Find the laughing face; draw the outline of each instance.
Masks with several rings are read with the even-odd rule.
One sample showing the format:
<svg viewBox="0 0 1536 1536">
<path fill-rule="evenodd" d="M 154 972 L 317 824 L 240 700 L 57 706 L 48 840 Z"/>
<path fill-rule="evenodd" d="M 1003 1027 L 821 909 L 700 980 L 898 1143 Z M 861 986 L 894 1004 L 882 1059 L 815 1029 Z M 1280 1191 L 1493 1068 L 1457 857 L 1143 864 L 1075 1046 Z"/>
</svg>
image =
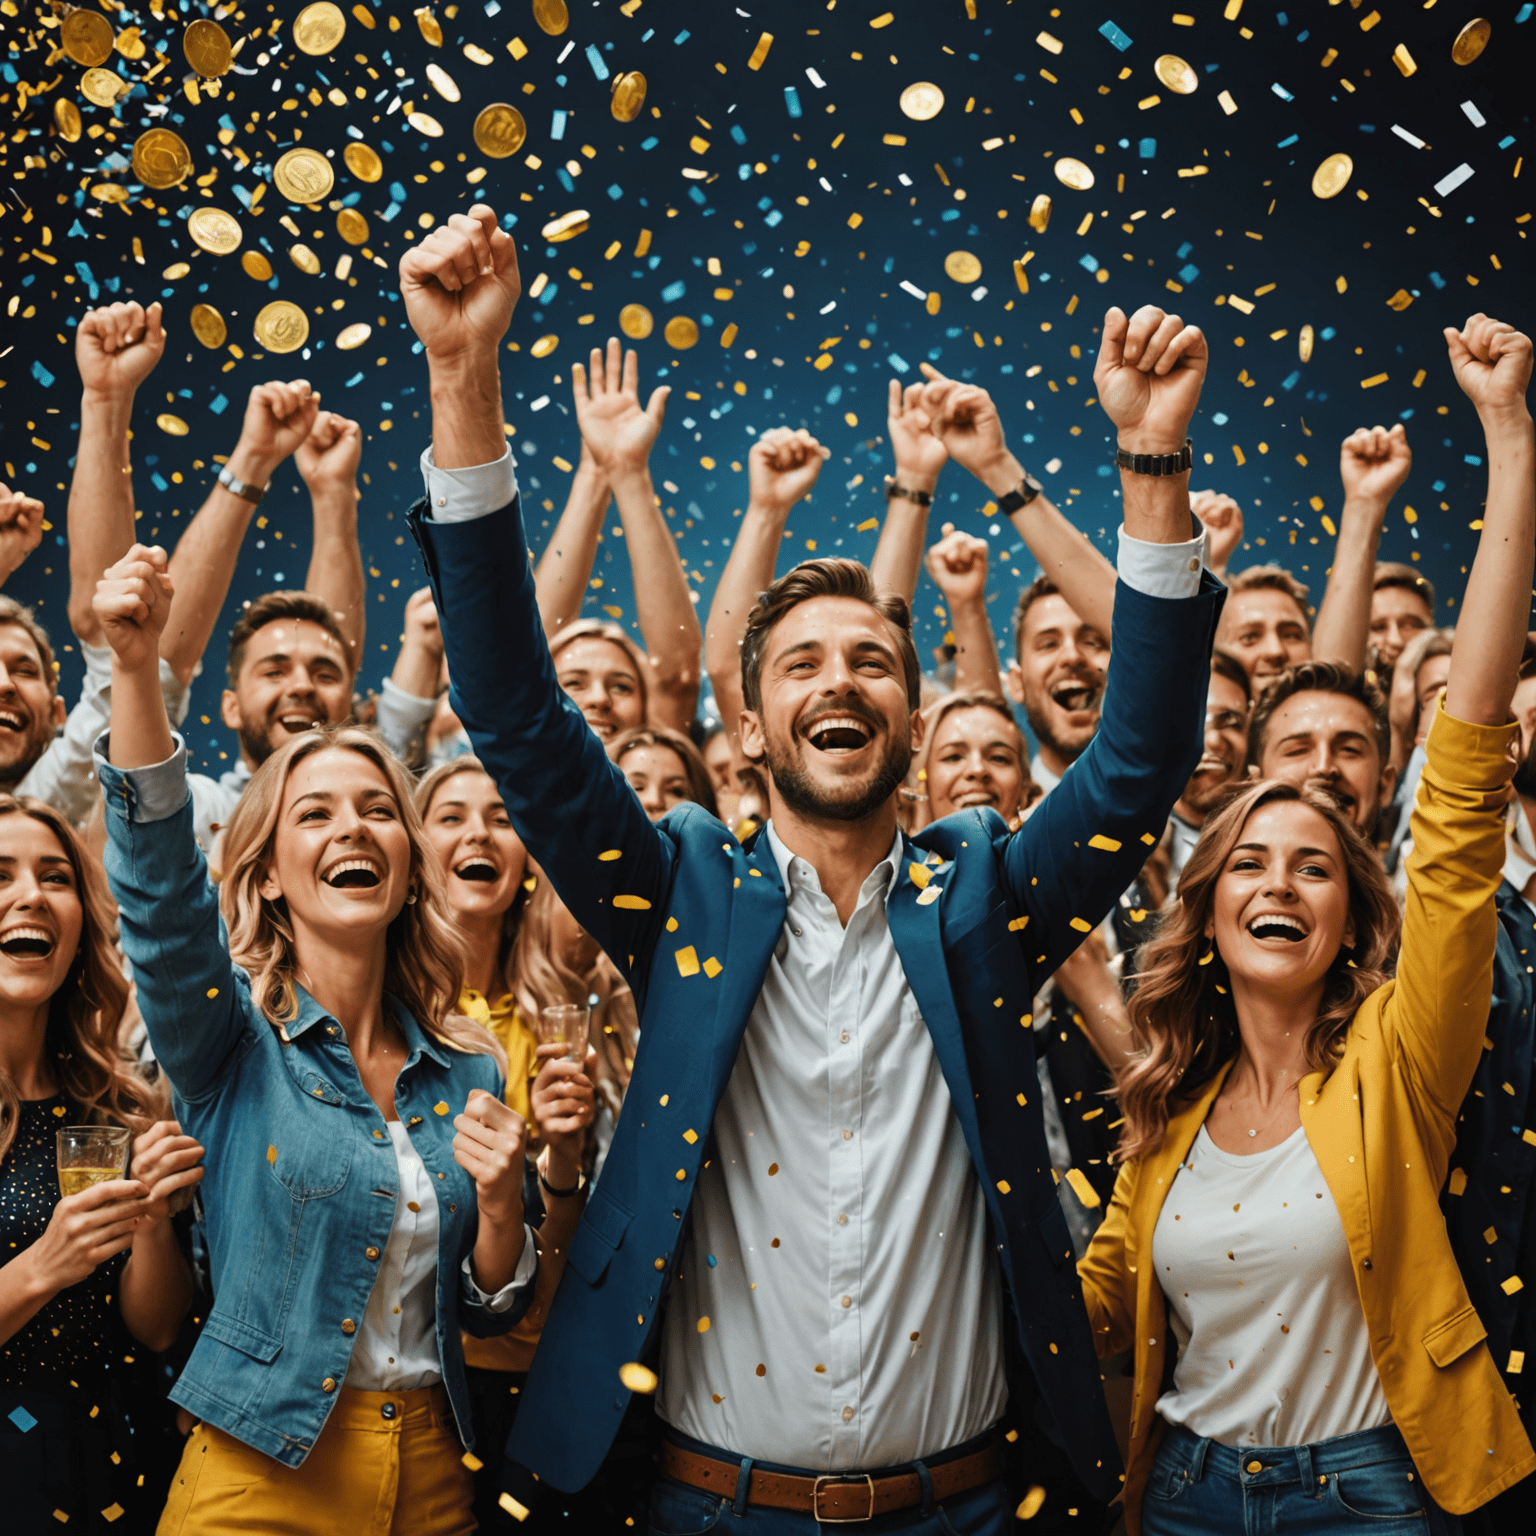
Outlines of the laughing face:
<svg viewBox="0 0 1536 1536">
<path fill-rule="evenodd" d="M 1277 778 L 1324 791 L 1337 802 L 1354 825 L 1369 837 L 1382 807 L 1391 800 L 1396 769 L 1382 764 L 1371 710 L 1352 696 L 1307 689 L 1289 696 L 1273 711 L 1264 732 L 1260 778 Z"/>
<path fill-rule="evenodd" d="M 427 838 L 441 862 L 450 906 L 457 917 L 481 916 L 498 918 L 512 907 L 527 869 L 527 852 L 511 823 L 502 796 L 490 776 L 477 769 L 467 769 L 443 778 L 427 807 L 424 819 Z"/>
<path fill-rule="evenodd" d="M 1307 616 L 1291 594 L 1277 589 L 1256 587 L 1229 593 L 1218 628 L 1217 645 L 1239 660 L 1257 687 L 1287 669 L 1311 658 L 1311 642 Z"/>
<path fill-rule="evenodd" d="M 330 748 L 309 754 L 293 767 L 285 785 L 274 836 L 272 856 L 259 889 L 267 900 L 285 900 L 296 937 L 305 930 L 334 942 L 353 943 L 374 937 L 388 927 L 404 906 L 411 883 L 411 842 L 391 786 L 381 769 L 362 753 L 344 748 Z"/>
<path fill-rule="evenodd" d="M 1060 594 L 1050 594 L 1036 599 L 1027 610 L 1018 635 L 1018 660 L 1009 667 L 1008 688 L 1015 701 L 1023 705 L 1047 766 L 1060 774 L 1087 748 L 1096 730 L 1110 651 L 1107 639 L 1083 621 Z"/>
<path fill-rule="evenodd" d="M 1234 998 L 1241 1002 L 1244 992 L 1270 1000 L 1301 999 L 1320 988 L 1342 945 L 1353 944 L 1347 866 L 1336 835 L 1324 815 L 1304 803 L 1289 801 L 1262 805 L 1250 816 L 1218 879 L 1207 933 L 1216 946 L 1232 980 Z"/>
<path fill-rule="evenodd" d="M 57 835 L 46 824 L 21 812 L 0 817 L 0 1003 L 9 1008 L 44 1008 L 64 983 L 77 954 L 83 926 L 83 905 L 73 866 Z"/>
<path fill-rule="evenodd" d="M 877 611 L 856 598 L 827 596 L 805 600 L 787 612 L 768 635 L 760 683 L 762 710 L 742 712 L 741 744 L 747 759 L 765 763 L 777 794 L 789 809 L 807 820 L 852 822 L 867 818 L 889 802 L 906 775 L 915 745 L 920 744 L 923 722 L 909 702 L 900 646 L 894 627 Z"/>
<path fill-rule="evenodd" d="M 46 674 L 44 661 L 30 633 L 15 623 L 0 624 L 0 784 L 12 785 L 24 778 L 46 749 L 66 715 L 66 708 Z"/>
<path fill-rule="evenodd" d="M 1246 761 L 1249 700 L 1242 688 L 1228 677 L 1213 671 L 1208 695 L 1202 757 L 1174 810 L 1190 825 L 1198 827 L 1235 782 L 1242 780 Z"/>
<path fill-rule="evenodd" d="M 1021 810 L 1030 781 L 1022 766 L 1022 745 L 1017 727 L 995 710 L 984 705 L 951 709 L 938 723 L 928 753 L 926 772 L 930 811 L 935 821 L 960 809 L 991 807 L 1011 823 Z"/>
<path fill-rule="evenodd" d="M 327 630 L 307 619 L 276 619 L 253 632 L 248 642 L 236 689 L 224 691 L 221 714 L 225 724 L 238 732 L 245 755 L 255 767 L 295 736 L 321 725 L 343 723 L 351 714 L 352 672 L 340 642 Z"/>
</svg>

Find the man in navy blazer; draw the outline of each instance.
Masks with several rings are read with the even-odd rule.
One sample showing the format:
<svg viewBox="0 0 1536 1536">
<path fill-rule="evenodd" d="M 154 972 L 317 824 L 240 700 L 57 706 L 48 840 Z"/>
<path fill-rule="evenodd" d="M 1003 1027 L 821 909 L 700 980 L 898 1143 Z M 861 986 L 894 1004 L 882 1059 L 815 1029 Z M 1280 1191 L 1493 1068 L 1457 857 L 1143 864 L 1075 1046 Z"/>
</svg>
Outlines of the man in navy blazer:
<svg viewBox="0 0 1536 1536">
<path fill-rule="evenodd" d="M 1117 1494 L 1120 1464 L 1045 1143 L 1028 1008 L 1035 992 L 1132 880 L 1199 757 L 1209 657 L 1223 591 L 1205 571 L 1188 500 L 1188 435 L 1207 361 L 1201 333 L 1155 308 L 1108 312 L 1094 383 L 1119 436 L 1124 511 L 1112 665 L 1097 738 L 1035 815 L 1014 833 L 990 810 L 957 813 L 910 840 L 897 827 L 896 792 L 923 731 L 908 609 L 851 561 L 811 561 L 777 581 L 752 613 L 743 647 L 743 748 L 770 780 L 770 823 L 743 847 L 698 805 L 681 805 L 654 826 L 557 681 L 541 627 L 502 414 L 497 349 L 521 290 L 513 241 L 480 204 L 440 225 L 401 261 L 402 296 L 430 361 L 433 444 L 422 460 L 428 495 L 410 513 L 441 616 L 456 709 L 529 848 L 573 913 L 627 976 L 640 1009 L 642 1045 L 602 1178 L 590 1197 L 520 1405 L 507 1456 L 561 1490 L 578 1490 L 597 1474 L 632 1396 L 619 1373 L 630 1362 L 659 1367 L 666 1438 L 650 1518 L 655 1532 L 702 1529 L 728 1505 L 764 1536 L 903 1512 L 903 1531 L 1005 1532 L 1014 1512 L 1000 1472 L 1002 1420 L 1057 1444 L 1097 1500 Z M 933 430 L 1010 511 L 1039 490 L 1007 450 L 989 397 L 961 389 Z M 660 420 L 654 410 L 604 468 L 615 481 L 642 460 Z"/>
</svg>

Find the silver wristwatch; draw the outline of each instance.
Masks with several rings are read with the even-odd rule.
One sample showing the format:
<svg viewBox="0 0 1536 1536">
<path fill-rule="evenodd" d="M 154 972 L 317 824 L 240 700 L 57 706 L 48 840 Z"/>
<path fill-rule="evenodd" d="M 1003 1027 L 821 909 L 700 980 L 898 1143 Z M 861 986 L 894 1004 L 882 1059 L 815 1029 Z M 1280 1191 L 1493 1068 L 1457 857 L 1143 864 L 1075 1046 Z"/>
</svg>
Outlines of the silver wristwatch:
<svg viewBox="0 0 1536 1536">
<path fill-rule="evenodd" d="M 258 504 L 264 496 L 268 487 L 252 485 L 233 476 L 226 465 L 221 467 L 216 481 L 236 497 L 247 501 L 253 505 Z"/>
</svg>

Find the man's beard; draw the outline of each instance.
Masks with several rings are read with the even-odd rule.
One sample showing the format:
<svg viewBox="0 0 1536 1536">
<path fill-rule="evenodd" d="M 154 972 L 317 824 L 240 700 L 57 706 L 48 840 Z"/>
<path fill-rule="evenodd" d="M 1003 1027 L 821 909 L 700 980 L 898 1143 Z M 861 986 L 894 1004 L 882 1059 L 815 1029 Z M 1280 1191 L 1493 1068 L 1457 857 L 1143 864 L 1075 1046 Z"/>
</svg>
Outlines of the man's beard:
<svg viewBox="0 0 1536 1536">
<path fill-rule="evenodd" d="M 912 760 L 910 741 L 898 740 L 872 778 L 863 786 L 847 785 L 848 798 L 830 799 L 802 766 L 771 737 L 765 733 L 765 766 L 774 786 L 788 807 L 801 816 L 832 821 L 855 822 L 868 817 L 890 799 L 905 779 Z"/>
<path fill-rule="evenodd" d="M 1536 739 L 1533 739 L 1531 748 L 1517 766 L 1513 779 L 1513 785 L 1517 794 L 1524 798 L 1536 798 Z"/>
<path fill-rule="evenodd" d="M 269 720 L 264 729 L 258 730 L 246 724 L 239 727 L 238 735 L 243 751 L 254 767 L 258 767 L 272 755 L 275 749 L 270 741 L 270 733 L 273 722 Z"/>
<path fill-rule="evenodd" d="M 34 719 L 30 727 L 20 733 L 13 733 L 7 728 L 0 727 L 0 744 L 9 749 L 0 760 L 0 785 L 11 792 L 27 776 L 42 757 L 56 734 L 51 721 L 45 722 Z"/>
<path fill-rule="evenodd" d="M 1071 764 L 1086 750 L 1098 728 L 1099 721 L 1097 714 L 1091 728 L 1079 739 L 1066 739 L 1056 734 L 1046 709 L 1038 710 L 1026 701 L 1025 708 L 1027 721 L 1031 731 L 1041 748 L 1051 750 L 1065 762 Z"/>
</svg>

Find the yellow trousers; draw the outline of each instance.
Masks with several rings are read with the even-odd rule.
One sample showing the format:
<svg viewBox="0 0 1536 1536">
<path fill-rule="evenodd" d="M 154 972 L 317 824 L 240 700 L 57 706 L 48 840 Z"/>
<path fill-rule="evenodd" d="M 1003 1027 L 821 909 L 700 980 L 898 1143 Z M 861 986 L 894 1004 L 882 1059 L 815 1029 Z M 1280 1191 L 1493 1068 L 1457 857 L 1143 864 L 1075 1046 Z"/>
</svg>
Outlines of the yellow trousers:
<svg viewBox="0 0 1536 1536">
<path fill-rule="evenodd" d="M 301 1466 L 292 1469 L 205 1423 L 198 1426 L 187 1442 L 156 1536 L 418 1536 L 458 1536 L 478 1529 L 472 1511 L 473 1485 L 444 1388 L 436 1386 L 404 1392 L 369 1392 L 342 1388 L 322 1434 Z"/>
</svg>

